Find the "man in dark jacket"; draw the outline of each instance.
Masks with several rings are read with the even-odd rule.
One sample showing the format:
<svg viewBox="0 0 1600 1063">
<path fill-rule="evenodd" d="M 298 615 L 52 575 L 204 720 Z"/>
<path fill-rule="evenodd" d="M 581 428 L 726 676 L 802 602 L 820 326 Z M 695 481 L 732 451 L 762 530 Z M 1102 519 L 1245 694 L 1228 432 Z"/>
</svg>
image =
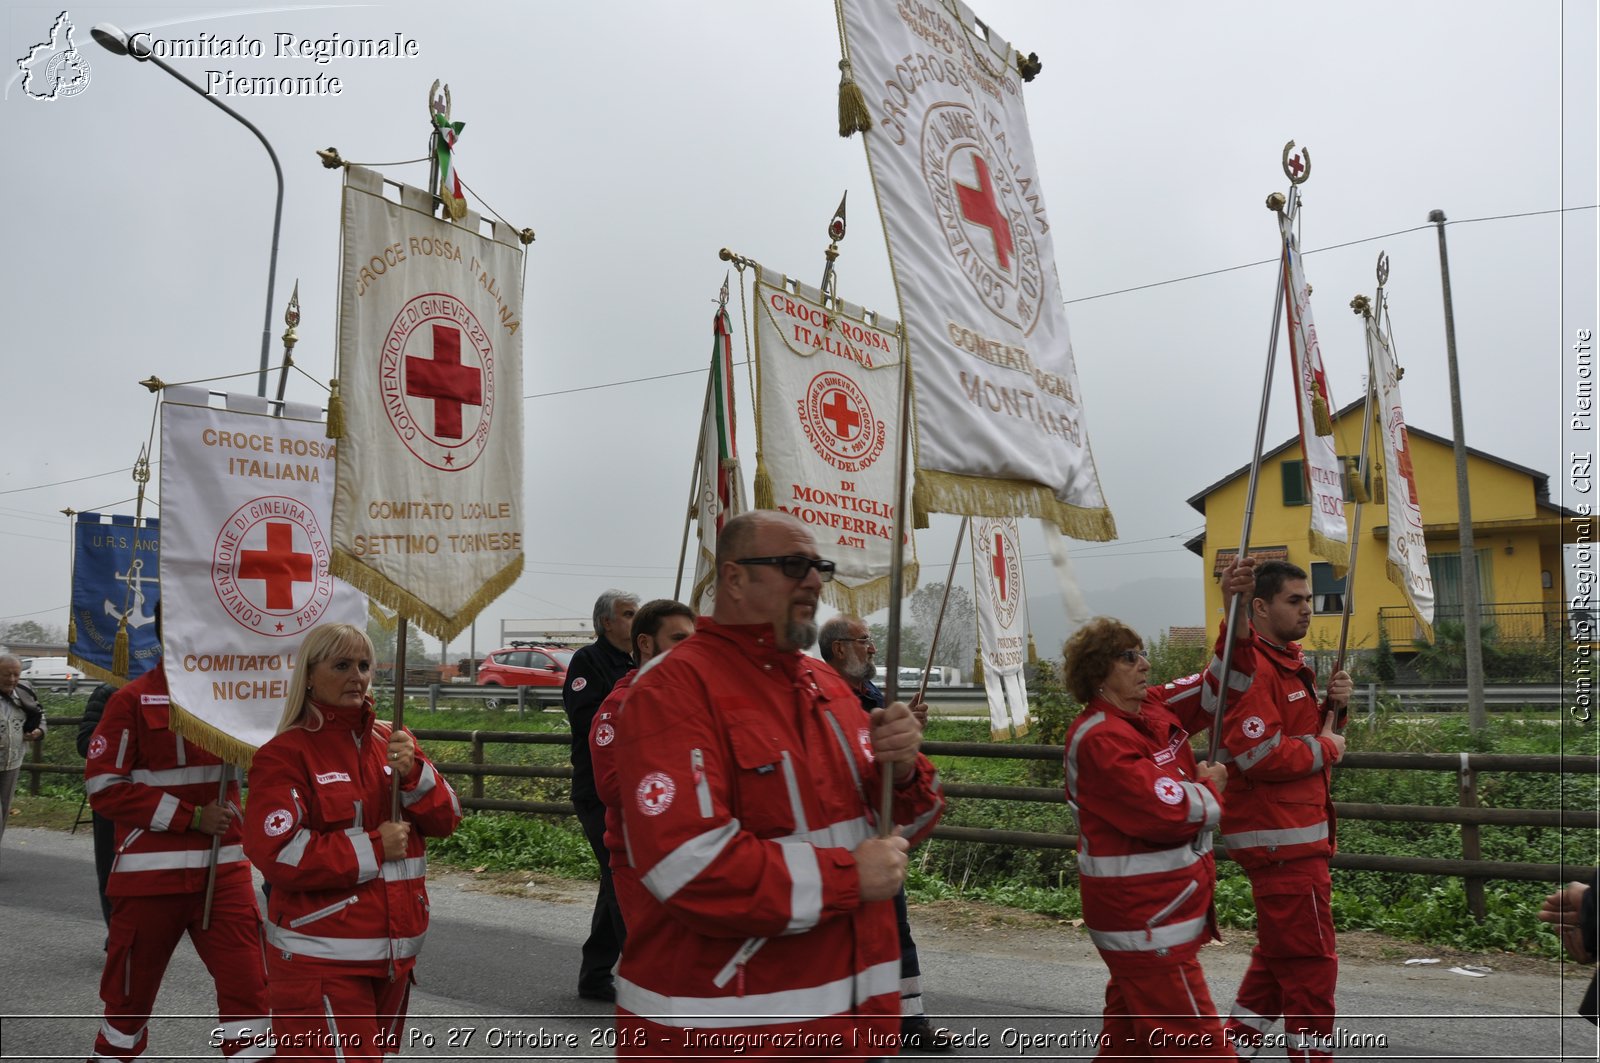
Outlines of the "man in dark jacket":
<svg viewBox="0 0 1600 1063">
<path fill-rule="evenodd" d="M 91 809 L 94 853 L 99 899 L 104 921 L 109 929 L 111 914 L 111 904 L 106 894 L 107 881 L 115 854 L 115 826 L 112 820 Z M 118 688 L 110 683 L 101 683 L 90 694 L 76 734 L 76 745 L 79 752 L 87 760 L 91 739 L 102 717 L 106 704 Z"/>
<path fill-rule="evenodd" d="M 582 828 L 599 864 L 600 880 L 589 936 L 583 945 L 577 991 L 581 998 L 611 1003 L 616 1000 L 612 969 L 621 953 L 625 929 L 615 894 L 604 837 L 605 807 L 596 790 L 588 739 L 595 714 L 618 680 L 633 667 L 630 644 L 632 623 L 640 602 L 636 595 L 609 589 L 596 600 L 593 615 L 596 642 L 577 650 L 570 662 L 563 690 L 563 704 L 571 726 L 572 799 Z"/>
</svg>

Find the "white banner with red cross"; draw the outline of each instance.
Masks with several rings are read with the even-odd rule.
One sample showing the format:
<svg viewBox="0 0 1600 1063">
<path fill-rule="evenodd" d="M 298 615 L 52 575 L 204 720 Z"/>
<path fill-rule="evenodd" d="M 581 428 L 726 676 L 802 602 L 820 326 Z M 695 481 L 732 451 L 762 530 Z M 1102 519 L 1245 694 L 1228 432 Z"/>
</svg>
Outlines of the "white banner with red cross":
<svg viewBox="0 0 1600 1063">
<path fill-rule="evenodd" d="M 867 0 L 841 0 L 848 59 L 874 123 L 864 139 L 885 228 L 913 370 L 917 432 L 918 508 L 926 511 L 1042 517 L 1077 539 L 1114 539 L 1115 524 L 1098 481 L 1055 261 L 1051 218 L 1043 198 L 1012 50 L 991 27 L 983 28 L 961 0 L 912 4 Z"/>
<path fill-rule="evenodd" d="M 844 613 L 862 617 L 889 605 L 889 575 L 893 552 L 901 358 L 897 324 L 842 301 L 824 299 L 818 290 L 760 267 L 755 284 L 755 346 L 758 377 L 756 507 L 792 513 L 813 531 L 820 555 L 836 563 L 835 580 L 822 586 L 824 599 Z M 904 522 L 906 592 L 916 587 L 918 570 L 909 520 Z"/>
<path fill-rule="evenodd" d="M 312 626 L 336 622 L 366 626 L 366 597 L 331 574 L 331 514 L 336 444 L 327 439 L 319 408 L 290 403 L 281 416 L 269 416 L 268 399 L 229 394 L 226 409 L 211 408 L 205 388 L 165 388 L 161 410 L 161 529 L 160 584 L 162 647 L 176 730 L 230 762 L 248 764 L 253 750 L 275 734 L 300 642 Z"/>
<path fill-rule="evenodd" d="M 1412 460 L 1401 395 L 1400 372 L 1374 313 L 1365 318 L 1366 337 L 1374 389 L 1373 423 L 1381 443 L 1381 460 L 1385 475 L 1388 517 L 1387 576 L 1402 590 L 1422 630 L 1423 639 L 1431 642 L 1435 599 L 1424 534 L 1416 474 Z"/>
<path fill-rule="evenodd" d="M 398 203 L 385 198 L 378 174 L 348 166 L 344 193 L 342 286 L 339 331 L 339 384 L 347 428 L 340 442 L 333 518 L 334 572 L 437 637 L 449 640 L 520 576 L 524 560 L 522 498 L 522 294 L 524 255 L 514 230 L 497 222 L 488 237 L 479 233 L 483 221 L 472 211 L 454 225 L 432 215 L 433 198 L 425 191 L 403 186 Z"/>
<path fill-rule="evenodd" d="M 1309 502 L 1309 544 L 1313 552 L 1323 557 L 1342 572 L 1349 559 L 1349 543 L 1344 504 L 1346 482 L 1345 469 L 1336 448 L 1331 421 L 1334 404 L 1310 307 L 1311 289 L 1304 276 L 1298 244 L 1291 227 L 1293 221 L 1280 212 L 1279 223 L 1286 249 L 1283 279 L 1297 413 L 1304 460 L 1303 466 Z"/>
<path fill-rule="evenodd" d="M 1027 610 L 1018 524 L 1015 518 L 979 518 L 974 518 L 971 525 L 971 545 L 974 576 L 974 593 L 979 629 L 979 651 L 991 716 L 991 735 L 997 737 L 1026 734 L 1028 727 L 1028 704 L 1025 677 L 1027 658 Z"/>
</svg>

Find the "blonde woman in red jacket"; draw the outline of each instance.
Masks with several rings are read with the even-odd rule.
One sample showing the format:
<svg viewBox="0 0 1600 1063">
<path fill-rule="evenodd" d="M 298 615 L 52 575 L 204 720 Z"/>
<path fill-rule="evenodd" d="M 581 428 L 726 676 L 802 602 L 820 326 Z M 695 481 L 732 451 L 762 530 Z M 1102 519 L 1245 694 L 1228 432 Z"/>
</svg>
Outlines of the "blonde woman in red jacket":
<svg viewBox="0 0 1600 1063">
<path fill-rule="evenodd" d="M 397 1050 L 415 964 L 429 922 L 424 838 L 451 834 L 462 817 L 457 796 L 407 733 L 375 717 L 369 695 L 374 653 L 364 630 L 337 623 L 313 628 L 301 646 L 278 734 L 254 755 L 243 843 L 247 854 L 271 886 L 266 930 L 269 996 L 278 1057 L 343 1061 L 376 1060 Z M 390 820 L 391 778 L 400 777 L 400 820 Z"/>
</svg>

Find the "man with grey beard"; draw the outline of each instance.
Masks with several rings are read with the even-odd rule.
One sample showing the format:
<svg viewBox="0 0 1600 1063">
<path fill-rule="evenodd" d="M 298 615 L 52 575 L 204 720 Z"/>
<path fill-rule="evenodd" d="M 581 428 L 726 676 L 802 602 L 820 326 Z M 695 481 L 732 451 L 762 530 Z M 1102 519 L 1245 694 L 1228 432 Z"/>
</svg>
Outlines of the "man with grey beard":
<svg viewBox="0 0 1600 1063">
<path fill-rule="evenodd" d="M 833 670 L 801 652 L 816 639 L 815 613 L 822 585 L 834 572 L 805 526 L 787 513 L 757 510 L 730 519 L 718 537 L 715 615 L 698 619 L 695 635 L 641 669 L 626 701 L 627 737 L 616 757 L 627 854 L 644 890 L 637 919 L 632 911 L 618 975 L 617 1057 L 769 1055 L 795 1044 L 807 1055 L 891 1055 L 899 1032 L 898 953 L 891 900 L 903 884 L 908 845 L 930 834 L 943 807 L 937 774 L 919 750 L 921 730 L 908 706 L 898 703 L 865 714 L 854 692 Z M 876 805 L 888 774 L 895 832 L 879 837 Z"/>
<path fill-rule="evenodd" d="M 933 1025 L 924 1010 L 918 953 L 909 925 L 906 893 L 903 888 L 893 897 L 901 950 L 900 981 L 901 1047 L 912 1051 L 947 1053 L 954 1050 L 954 1038 L 948 1030 Z M 834 668 L 856 694 L 864 710 L 869 712 L 885 705 L 885 696 L 873 681 L 876 647 L 863 618 L 840 614 L 823 624 L 819 636 L 819 647 L 823 660 Z M 912 699 L 910 706 L 920 725 L 926 724 L 926 709 L 919 696 Z"/>
</svg>

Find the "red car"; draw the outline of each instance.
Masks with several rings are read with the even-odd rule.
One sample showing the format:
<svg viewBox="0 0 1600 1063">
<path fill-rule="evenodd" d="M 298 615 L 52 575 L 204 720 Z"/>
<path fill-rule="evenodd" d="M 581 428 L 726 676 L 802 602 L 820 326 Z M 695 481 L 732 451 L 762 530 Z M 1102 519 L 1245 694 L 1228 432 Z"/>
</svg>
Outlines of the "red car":
<svg viewBox="0 0 1600 1063">
<path fill-rule="evenodd" d="M 560 688 L 564 685 L 567 669 L 574 651 L 563 647 L 545 646 L 532 643 L 514 642 L 509 646 L 489 653 L 479 666 L 476 676 L 478 685 L 508 687 L 527 686 Z M 485 698 L 484 705 L 491 710 L 500 706 L 502 698 Z"/>
</svg>

